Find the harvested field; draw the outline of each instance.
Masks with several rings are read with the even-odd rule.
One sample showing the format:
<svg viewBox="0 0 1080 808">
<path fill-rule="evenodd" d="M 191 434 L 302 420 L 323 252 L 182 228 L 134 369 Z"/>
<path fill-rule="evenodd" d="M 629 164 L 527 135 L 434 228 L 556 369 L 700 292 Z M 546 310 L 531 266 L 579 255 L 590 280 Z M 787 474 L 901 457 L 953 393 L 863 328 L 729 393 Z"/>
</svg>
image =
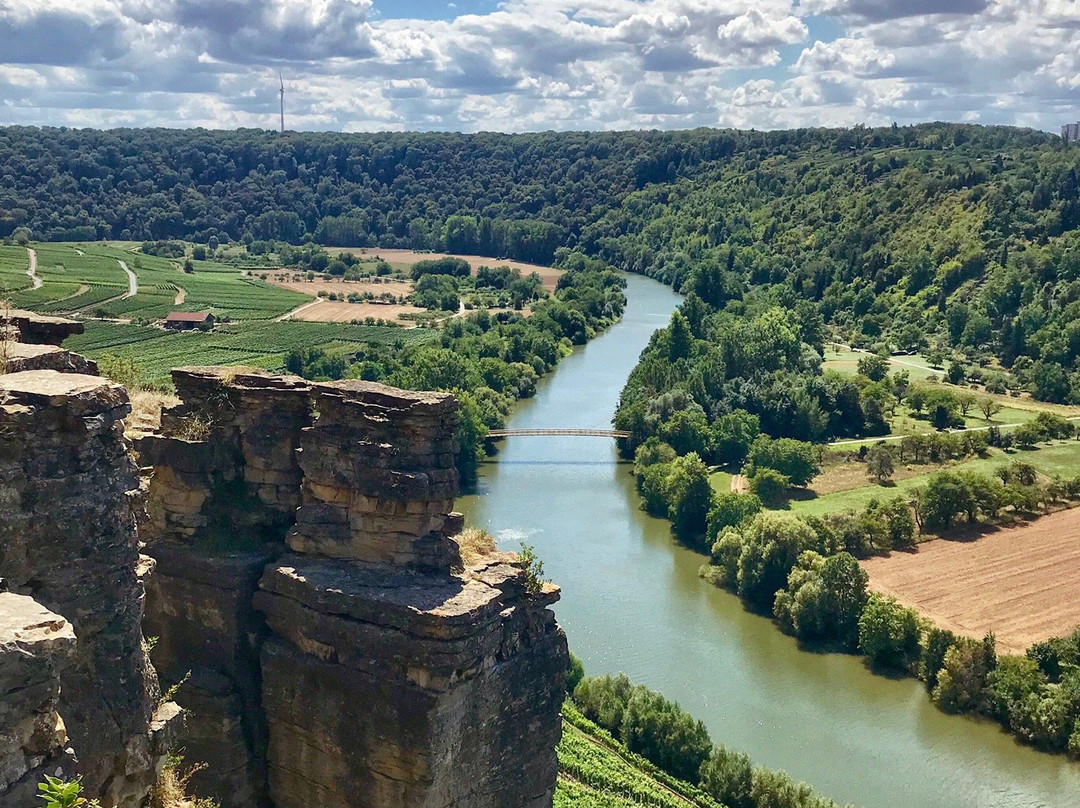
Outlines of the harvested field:
<svg viewBox="0 0 1080 808">
<path fill-rule="evenodd" d="M 424 312 L 425 310 L 406 304 L 380 304 L 367 302 L 354 304 L 348 302 L 321 300 L 319 302 L 303 306 L 288 315 L 285 319 L 327 323 L 350 322 L 355 319 L 362 320 L 371 316 L 377 320 L 394 321 L 404 314 Z M 403 321 L 404 327 L 416 327 L 407 321 Z"/>
<path fill-rule="evenodd" d="M 379 320 L 394 321 L 404 314 L 421 313 L 424 309 L 408 304 L 393 303 L 389 304 L 366 301 L 361 303 L 350 303 L 346 300 L 332 301 L 325 298 L 318 298 L 318 302 L 303 304 L 283 319 L 317 322 L 348 322 L 355 319 L 375 318 Z M 370 281 L 346 281 L 341 279 L 325 280 L 320 278 L 311 280 L 293 280 L 297 273 L 275 272 L 268 276 L 267 281 L 279 287 L 315 297 L 321 292 L 346 297 L 351 294 L 371 293 L 377 297 L 387 293 L 397 298 L 410 295 L 413 289 L 412 281 L 387 279 L 380 282 Z"/>
<path fill-rule="evenodd" d="M 453 255 L 468 262 L 474 274 L 479 266 L 487 266 L 492 268 L 506 266 L 518 269 L 525 275 L 535 272 L 540 276 L 544 286 L 550 293 L 554 291 L 562 270 L 511 260 L 469 255 Z M 420 253 L 407 250 L 372 248 L 327 248 L 339 252 L 348 252 L 368 258 L 381 258 L 389 264 L 404 267 L 410 266 L 421 260 L 436 260 L 451 255 L 446 253 Z"/>
<path fill-rule="evenodd" d="M 1080 508 L 1053 513 L 1027 525 L 995 531 L 972 541 L 935 540 L 920 545 L 917 553 L 893 553 L 890 557 L 870 559 L 862 563 L 870 577 L 870 589 L 894 597 L 933 620 L 936 624 L 962 635 L 979 638 L 993 630 L 1000 653 L 1022 653 L 1035 642 L 1070 633 L 1080 622 Z"/>
</svg>

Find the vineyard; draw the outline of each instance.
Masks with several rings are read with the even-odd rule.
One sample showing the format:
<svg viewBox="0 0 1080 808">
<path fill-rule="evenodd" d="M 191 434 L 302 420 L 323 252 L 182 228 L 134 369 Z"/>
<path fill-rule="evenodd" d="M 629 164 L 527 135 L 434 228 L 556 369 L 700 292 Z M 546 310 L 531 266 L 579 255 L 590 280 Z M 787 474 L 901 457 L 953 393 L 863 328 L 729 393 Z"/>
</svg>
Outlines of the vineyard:
<svg viewBox="0 0 1080 808">
<path fill-rule="evenodd" d="M 295 349 L 320 348 L 335 352 L 354 350 L 361 344 L 413 344 L 435 340 L 438 333 L 425 329 L 404 329 L 392 327 L 298 322 L 237 322 L 206 333 L 198 331 L 175 333 L 152 327 L 118 323 L 89 321 L 84 334 L 69 338 L 65 343 L 66 348 L 94 359 L 109 355 L 131 360 L 136 364 L 145 382 L 154 386 L 169 386 L 169 371 L 174 367 L 188 365 L 242 365 L 275 371 L 283 368 L 286 353 Z"/>
<path fill-rule="evenodd" d="M 659 808 L 723 808 L 718 803 L 690 784 L 678 780 L 661 771 L 643 758 L 628 751 L 608 734 L 583 716 L 571 701 L 567 701 L 563 708 L 563 734 L 558 749 L 560 773 L 554 804 L 556 808 L 632 808 L 639 806 Z"/>
<path fill-rule="evenodd" d="M 41 288 L 34 290 L 27 274 L 28 258 L 26 248 L 10 246 L 0 247 L 0 288 L 14 306 L 50 313 L 81 313 L 93 316 L 148 321 L 162 319 L 172 311 L 212 311 L 219 319 L 225 317 L 234 320 L 271 320 L 310 300 L 308 296 L 273 286 L 236 268 L 208 261 L 191 261 L 191 272 L 186 272 L 181 261 L 132 252 L 122 246 L 99 243 L 80 244 L 43 244 L 35 246 L 38 256 L 37 274 L 43 282 Z M 137 276 L 137 292 L 129 296 L 129 280 L 121 261 Z"/>
</svg>

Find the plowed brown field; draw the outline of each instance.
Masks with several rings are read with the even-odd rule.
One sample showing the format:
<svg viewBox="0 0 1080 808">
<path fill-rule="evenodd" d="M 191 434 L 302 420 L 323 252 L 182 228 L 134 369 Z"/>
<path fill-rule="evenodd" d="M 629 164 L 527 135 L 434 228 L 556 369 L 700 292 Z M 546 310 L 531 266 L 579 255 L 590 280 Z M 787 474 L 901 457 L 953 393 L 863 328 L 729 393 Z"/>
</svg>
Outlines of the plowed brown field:
<svg viewBox="0 0 1080 808">
<path fill-rule="evenodd" d="M 990 631 L 995 633 L 999 652 L 1022 653 L 1034 642 L 1069 633 L 1080 624 L 1080 508 L 1050 514 L 1028 525 L 1000 530 L 971 541 L 936 540 L 920 545 L 917 553 L 894 553 L 889 557 L 863 561 L 872 590 L 893 596 L 933 620 L 936 624 L 962 635 L 980 638 Z"/>
</svg>

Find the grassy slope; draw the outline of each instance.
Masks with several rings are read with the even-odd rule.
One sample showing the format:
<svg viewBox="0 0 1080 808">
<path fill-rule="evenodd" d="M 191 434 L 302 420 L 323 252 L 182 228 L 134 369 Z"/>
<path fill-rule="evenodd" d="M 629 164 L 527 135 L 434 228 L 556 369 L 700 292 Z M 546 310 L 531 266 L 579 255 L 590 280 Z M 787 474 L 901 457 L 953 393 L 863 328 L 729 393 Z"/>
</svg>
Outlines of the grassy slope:
<svg viewBox="0 0 1080 808">
<path fill-rule="evenodd" d="M 1013 461 L 1021 461 L 1032 464 L 1039 472 L 1048 476 L 1075 476 L 1080 470 L 1080 441 L 1060 441 L 1032 450 L 1007 452 L 991 449 L 986 457 L 978 457 L 943 466 L 951 471 L 962 470 L 989 474 L 999 467 Z M 785 508 L 794 513 L 820 516 L 827 513 L 862 508 L 873 498 L 890 498 L 899 493 L 906 493 L 919 486 L 925 484 L 930 475 L 941 469 L 935 469 L 886 486 L 879 486 L 868 481 L 863 487 L 816 496 L 811 487 L 808 498 L 791 500 Z"/>
<path fill-rule="evenodd" d="M 659 808 L 723 808 L 719 804 L 699 791 L 696 787 L 665 774 L 640 757 L 629 752 L 609 735 L 580 714 L 572 702 L 567 701 L 563 708 L 564 720 L 563 736 L 558 748 L 560 774 L 554 802 L 555 808 L 631 808 L 637 806 L 655 806 Z"/>
</svg>

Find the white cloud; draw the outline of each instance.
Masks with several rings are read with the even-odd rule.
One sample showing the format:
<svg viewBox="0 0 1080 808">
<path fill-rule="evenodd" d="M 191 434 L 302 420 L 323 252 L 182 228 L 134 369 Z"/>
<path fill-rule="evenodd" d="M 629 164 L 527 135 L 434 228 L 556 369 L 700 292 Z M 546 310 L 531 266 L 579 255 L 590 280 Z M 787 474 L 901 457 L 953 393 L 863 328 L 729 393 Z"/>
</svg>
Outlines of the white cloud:
<svg viewBox="0 0 1080 808">
<path fill-rule="evenodd" d="M 1080 0 L 508 0 L 492 13 L 441 21 L 380 19 L 371 0 L 7 0 L 0 3 L 0 85 L 6 122 L 79 125 L 275 125 L 278 69 L 287 77 L 287 123 L 296 128 L 502 130 L 717 125 L 772 127 L 947 119 L 1032 124 L 1053 130 L 1062 116 L 1075 119 L 1080 102 Z M 809 41 L 813 15 L 828 16 L 841 33 Z"/>
</svg>

